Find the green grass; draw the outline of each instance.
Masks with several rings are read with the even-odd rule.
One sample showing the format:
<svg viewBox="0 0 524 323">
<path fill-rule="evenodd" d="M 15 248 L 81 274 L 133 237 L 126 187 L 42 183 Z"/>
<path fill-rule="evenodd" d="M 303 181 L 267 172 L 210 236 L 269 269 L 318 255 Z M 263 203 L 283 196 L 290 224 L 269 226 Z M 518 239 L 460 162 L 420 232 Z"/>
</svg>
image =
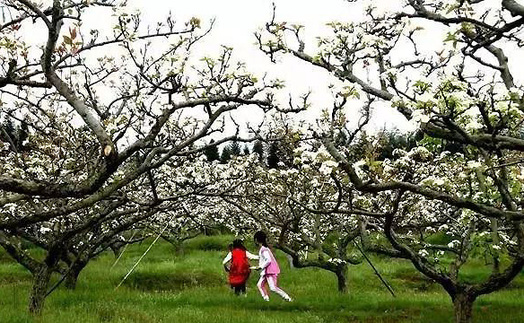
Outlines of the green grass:
<svg viewBox="0 0 524 323">
<path fill-rule="evenodd" d="M 258 276 L 255 272 L 249 281 L 247 298 L 236 298 L 230 291 L 221 264 L 230 236 L 200 237 L 184 243 L 176 248 L 166 242 L 159 242 L 119 289 L 114 288 L 148 246 L 150 242 L 146 242 L 129 247 L 118 264 L 111 270 L 115 258 L 111 253 L 107 253 L 90 263 L 81 274 L 76 291 L 70 291 L 60 288 L 48 297 L 43 316 L 35 319 L 29 316 L 26 311 L 28 294 L 31 286 L 31 276 L 27 271 L 0 252 L 0 322 L 222 322 L 438 322 L 451 322 L 452 310 L 450 299 L 439 286 L 421 275 L 406 261 L 373 257 L 375 264 L 397 292 L 397 298 L 392 298 L 365 263 L 350 267 L 349 278 L 349 295 L 342 295 L 337 292 L 335 275 L 319 269 L 290 269 L 282 254 L 277 253 L 282 269 L 279 285 L 296 299 L 293 303 L 286 303 L 273 294 L 270 302 L 264 302 L 258 293 L 255 286 Z M 482 297 L 475 303 L 474 314 L 478 322 L 521 322 L 524 315 L 524 275 L 522 274 L 505 289 L 491 295 Z M 469 268 L 464 275 L 474 281 L 486 273 L 477 268 Z M 250 243 L 251 252 L 256 251 Z"/>
</svg>

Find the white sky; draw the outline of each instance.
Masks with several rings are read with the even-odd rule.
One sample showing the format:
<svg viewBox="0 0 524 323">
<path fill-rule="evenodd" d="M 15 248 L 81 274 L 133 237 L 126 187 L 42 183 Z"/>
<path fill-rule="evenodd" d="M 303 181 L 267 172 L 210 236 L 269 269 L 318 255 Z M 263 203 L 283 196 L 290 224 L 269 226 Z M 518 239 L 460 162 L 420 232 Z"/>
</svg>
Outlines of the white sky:
<svg viewBox="0 0 524 323">
<path fill-rule="evenodd" d="M 329 28 L 326 23 L 334 21 L 354 21 L 362 19 L 362 9 L 368 1 L 362 0 L 351 2 L 344 0 L 325 0 L 321 1 L 303 0 L 203 0 L 180 1 L 159 0 L 132 0 L 130 4 L 140 9 L 144 21 L 152 24 L 166 16 L 169 10 L 180 23 L 195 17 L 200 18 L 204 27 L 212 18 L 216 19 L 214 27 L 210 35 L 204 39 L 197 55 L 202 56 L 212 56 L 218 54 L 221 45 L 234 46 L 234 57 L 246 62 L 249 71 L 259 75 L 266 73 L 270 76 L 285 80 L 286 88 L 282 93 L 283 104 L 287 104 L 288 98 L 287 93 L 292 93 L 296 97 L 311 90 L 313 92 L 310 98 L 314 104 L 309 118 L 313 118 L 323 108 L 331 106 L 332 102 L 328 86 L 337 81 L 325 71 L 291 57 L 283 57 L 276 65 L 271 63 L 268 57 L 258 50 L 255 41 L 254 32 L 263 27 L 272 16 L 272 3 L 276 4 L 278 21 L 304 25 L 304 38 L 306 42 L 306 52 L 313 52 L 316 36 L 327 35 Z M 402 116 L 394 111 L 382 108 L 373 122 L 375 128 L 382 128 L 385 123 L 404 129 L 409 126 Z M 381 0 L 380 7 L 390 7 L 395 1 Z"/>
<path fill-rule="evenodd" d="M 314 120 L 321 110 L 332 106 L 332 97 L 328 85 L 339 82 L 327 72 L 290 56 L 283 56 L 277 64 L 272 64 L 267 56 L 257 48 L 254 33 L 265 25 L 271 18 L 274 2 L 277 9 L 277 21 L 304 25 L 303 38 L 306 42 L 306 53 L 315 53 L 316 37 L 328 35 L 330 30 L 326 23 L 334 21 L 357 21 L 363 18 L 363 9 L 371 0 L 358 0 L 352 3 L 345 0 L 191 0 L 184 1 L 176 0 L 129 0 L 129 5 L 140 10 L 144 24 L 154 26 L 159 21 L 163 21 L 170 11 L 180 26 L 194 17 L 200 18 L 204 29 L 208 27 L 211 19 L 215 19 L 214 27 L 210 34 L 202 40 L 195 55 L 199 58 L 205 56 L 217 57 L 222 45 L 234 47 L 234 59 L 246 62 L 247 70 L 260 77 L 267 73 L 269 78 L 278 78 L 285 81 L 286 88 L 281 90 L 278 98 L 282 105 L 287 105 L 290 92 L 297 103 L 300 95 L 311 91 L 310 100 L 313 104 L 311 110 L 302 114 L 309 120 Z M 398 113 L 390 108 L 384 103 L 382 107 L 377 108 L 372 124 L 372 128 L 382 128 L 386 125 L 403 129 L 410 128 L 409 123 Z M 92 8 L 85 17 L 84 27 L 109 31 L 112 26 L 106 9 Z M 40 20 L 34 25 L 22 29 L 25 39 L 37 46 L 42 46 L 47 35 L 46 28 Z M 381 8 L 388 8 L 394 4 L 399 5 L 401 1 L 378 0 L 373 3 Z M 247 121 L 253 115 L 252 109 L 246 110 Z M 355 123 L 359 117 L 349 115 L 351 121 Z M 351 110 L 358 110 L 360 103 Z M 44 4 L 50 0 L 43 0 Z"/>
<path fill-rule="evenodd" d="M 287 104 L 289 92 L 296 97 L 309 91 L 313 91 L 311 98 L 313 105 L 312 111 L 307 112 L 309 119 L 313 119 L 322 109 L 331 106 L 332 100 L 328 86 L 338 81 L 321 69 L 314 67 L 295 58 L 285 56 L 276 64 L 272 64 L 267 56 L 260 52 L 255 44 L 254 32 L 263 27 L 272 16 L 272 2 L 277 6 L 277 21 L 284 21 L 305 26 L 303 37 L 306 42 L 306 52 L 314 53 L 315 37 L 329 34 L 329 28 L 325 23 L 333 21 L 357 21 L 363 19 L 363 8 L 371 2 L 381 9 L 390 9 L 394 6 L 398 7 L 403 0 L 357 0 L 353 3 L 346 0 L 209 0 L 129 0 L 131 6 L 137 7 L 141 11 L 144 23 L 153 25 L 165 18 L 170 11 L 181 25 L 193 17 L 200 17 L 204 29 L 212 18 L 216 19 L 214 29 L 200 44 L 196 56 L 216 56 L 220 50 L 220 44 L 234 47 L 234 57 L 247 63 L 248 70 L 260 76 L 267 72 L 270 77 L 278 77 L 286 82 L 286 89 L 281 91 L 282 104 Z M 385 124 L 403 129 L 410 127 L 401 115 L 387 107 L 387 102 L 377 109 L 372 125 L 376 128 L 382 128 Z M 421 38 L 430 40 L 422 46 L 427 51 L 436 50 L 443 42 L 433 30 L 425 29 Z M 24 38 L 34 40 L 38 43 L 45 39 L 46 31 L 42 23 L 23 30 L 28 34 Z M 100 29 L 110 28 L 111 22 L 107 21 L 103 15 L 97 15 L 96 9 L 85 23 Z M 486 0 L 486 5 L 500 6 L 499 0 Z M 521 64 L 521 60 L 512 58 L 510 64 Z"/>
</svg>

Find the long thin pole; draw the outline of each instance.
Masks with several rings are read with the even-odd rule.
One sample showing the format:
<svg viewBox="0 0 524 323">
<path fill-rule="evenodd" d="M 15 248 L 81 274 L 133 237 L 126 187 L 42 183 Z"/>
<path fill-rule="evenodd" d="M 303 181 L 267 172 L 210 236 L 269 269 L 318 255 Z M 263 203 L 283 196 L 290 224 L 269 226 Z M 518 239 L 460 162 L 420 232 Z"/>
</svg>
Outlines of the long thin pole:
<svg viewBox="0 0 524 323">
<path fill-rule="evenodd" d="M 114 268 L 121 258 L 125 252 L 129 244 L 125 244 L 124 248 L 117 258 L 113 264 L 110 268 L 110 271 Z M 137 231 L 138 230 L 134 230 L 132 235 L 130 239 L 130 241 L 132 241 Z"/>
<path fill-rule="evenodd" d="M 119 288 L 127 278 L 134 270 L 138 265 L 140 262 L 146 255 L 153 246 L 161 236 L 167 228 L 171 222 L 171 221 L 175 215 L 174 214 L 168 222 L 167 222 L 165 226 L 155 239 L 147 249 L 144 253 L 133 266 L 130 270 L 124 277 L 121 281 L 115 288 L 115 290 Z"/>
<path fill-rule="evenodd" d="M 49 296 L 55 289 L 59 287 L 61 283 L 65 280 L 66 276 L 70 273 L 73 267 L 77 262 L 80 258 L 81 253 L 87 248 L 85 247 L 79 252 L 77 256 L 70 265 L 65 273 L 61 275 L 61 277 L 59 281 L 46 293 L 45 297 Z"/>
<path fill-rule="evenodd" d="M 355 243 L 355 244 L 368 263 L 372 268 L 381 281 L 386 287 L 393 297 L 397 297 L 396 296 L 393 290 L 390 286 L 380 274 L 369 258 L 367 256 L 363 250 L 358 243 Z"/>
</svg>

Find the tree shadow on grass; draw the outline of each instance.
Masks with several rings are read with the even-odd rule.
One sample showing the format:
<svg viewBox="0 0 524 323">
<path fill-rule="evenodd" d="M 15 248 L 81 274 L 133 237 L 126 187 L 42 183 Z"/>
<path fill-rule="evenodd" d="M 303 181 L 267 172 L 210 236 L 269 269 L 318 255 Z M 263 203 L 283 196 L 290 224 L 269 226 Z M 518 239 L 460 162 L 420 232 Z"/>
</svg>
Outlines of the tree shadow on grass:
<svg viewBox="0 0 524 323">
<path fill-rule="evenodd" d="M 402 268 L 395 271 L 393 281 L 396 286 L 400 286 L 404 289 L 420 292 L 433 291 L 440 290 L 441 286 L 437 283 L 429 278 L 423 275 L 414 269 L 412 268 Z"/>
<path fill-rule="evenodd" d="M 27 283 L 32 281 L 32 277 L 30 272 L 25 270 L 13 270 L 6 268 L 0 268 L 0 285 L 16 284 Z"/>
<path fill-rule="evenodd" d="M 145 291 L 180 291 L 188 288 L 203 287 L 211 287 L 223 285 L 223 280 L 221 276 L 213 272 L 207 272 L 195 271 L 193 272 L 173 272 L 169 273 L 147 272 L 136 272 L 129 276 L 124 283 L 124 285 L 134 289 Z"/>
</svg>

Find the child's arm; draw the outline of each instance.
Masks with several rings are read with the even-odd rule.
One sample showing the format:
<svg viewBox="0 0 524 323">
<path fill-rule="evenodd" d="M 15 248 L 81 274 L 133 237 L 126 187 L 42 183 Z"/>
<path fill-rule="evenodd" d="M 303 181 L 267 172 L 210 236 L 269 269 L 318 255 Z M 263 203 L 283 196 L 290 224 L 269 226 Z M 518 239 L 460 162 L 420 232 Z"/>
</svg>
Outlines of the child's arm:
<svg viewBox="0 0 524 323">
<path fill-rule="evenodd" d="M 266 268 L 270 263 L 270 256 L 268 251 L 266 250 L 264 250 L 261 254 L 261 256 L 259 260 L 259 266 L 252 269 L 256 269 L 258 270 Z"/>
<path fill-rule="evenodd" d="M 258 260 L 259 258 L 259 256 L 253 254 L 248 251 L 246 251 L 246 255 L 248 259 L 253 260 Z"/>
<path fill-rule="evenodd" d="M 223 260 L 223 266 L 225 271 L 228 272 L 230 271 L 230 269 L 227 265 L 228 262 L 231 261 L 232 257 L 232 253 L 230 251 Z"/>
<path fill-rule="evenodd" d="M 231 260 L 232 256 L 232 254 L 230 251 L 225 258 L 224 257 L 222 264 L 223 262 L 223 266 L 224 265 Z"/>
</svg>

